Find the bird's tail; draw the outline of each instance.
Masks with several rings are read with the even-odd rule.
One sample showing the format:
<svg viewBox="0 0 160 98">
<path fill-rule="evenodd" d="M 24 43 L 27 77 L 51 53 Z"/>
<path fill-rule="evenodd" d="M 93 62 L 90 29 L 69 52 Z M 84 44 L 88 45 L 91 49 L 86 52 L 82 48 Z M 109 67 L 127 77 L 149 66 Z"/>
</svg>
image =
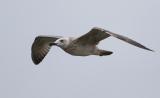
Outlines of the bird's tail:
<svg viewBox="0 0 160 98">
<path fill-rule="evenodd" d="M 103 56 L 110 55 L 114 52 L 111 51 L 101 50 L 99 50 L 99 56 Z"/>
</svg>

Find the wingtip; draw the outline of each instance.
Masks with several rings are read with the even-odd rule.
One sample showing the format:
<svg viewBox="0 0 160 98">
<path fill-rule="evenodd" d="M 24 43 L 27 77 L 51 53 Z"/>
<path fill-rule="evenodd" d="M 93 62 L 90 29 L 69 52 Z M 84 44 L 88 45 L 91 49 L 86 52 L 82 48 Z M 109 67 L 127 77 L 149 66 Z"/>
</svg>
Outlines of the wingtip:
<svg viewBox="0 0 160 98">
<path fill-rule="evenodd" d="M 32 60 L 35 65 L 37 65 L 41 62 L 32 57 Z"/>
<path fill-rule="evenodd" d="M 146 50 L 153 52 L 156 52 L 153 50 L 145 47 Z"/>
<path fill-rule="evenodd" d="M 32 62 L 36 65 L 37 65 L 41 62 Z"/>
<path fill-rule="evenodd" d="M 151 52 L 155 52 L 157 51 L 153 50 L 150 49 Z"/>
</svg>

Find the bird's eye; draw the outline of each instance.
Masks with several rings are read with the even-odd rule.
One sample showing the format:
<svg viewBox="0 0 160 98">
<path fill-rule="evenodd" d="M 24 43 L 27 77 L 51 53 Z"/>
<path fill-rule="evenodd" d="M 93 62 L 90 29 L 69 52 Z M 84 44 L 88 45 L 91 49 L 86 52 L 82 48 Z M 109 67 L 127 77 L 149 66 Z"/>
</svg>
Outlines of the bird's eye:
<svg viewBox="0 0 160 98">
<path fill-rule="evenodd" d="M 63 43 L 64 41 L 65 40 L 61 40 L 59 41 Z"/>
</svg>

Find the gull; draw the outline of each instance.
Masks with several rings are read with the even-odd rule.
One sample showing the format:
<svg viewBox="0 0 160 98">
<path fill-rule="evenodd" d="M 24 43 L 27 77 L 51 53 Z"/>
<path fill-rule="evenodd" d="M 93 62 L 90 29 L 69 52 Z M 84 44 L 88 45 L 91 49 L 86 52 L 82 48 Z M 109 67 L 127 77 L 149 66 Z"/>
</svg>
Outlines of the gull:
<svg viewBox="0 0 160 98">
<path fill-rule="evenodd" d="M 111 36 L 112 36 L 119 39 L 124 41 L 135 46 L 146 50 L 152 51 L 154 51 L 137 42 L 129 38 L 122 35 L 117 34 L 107 30 L 101 28 L 95 27 L 93 27 L 89 32 L 77 38 L 75 37 L 71 37 L 53 36 L 37 36 L 34 41 L 32 45 L 31 51 L 31 55 L 33 63 L 37 65 L 38 64 L 42 61 L 49 51 L 52 46 L 57 46 L 64 50 L 66 52 L 72 55 L 77 56 L 87 56 L 92 55 L 105 56 L 110 55 L 114 52 L 110 51 L 104 50 L 98 48 L 97 46 L 100 41 Z"/>
</svg>

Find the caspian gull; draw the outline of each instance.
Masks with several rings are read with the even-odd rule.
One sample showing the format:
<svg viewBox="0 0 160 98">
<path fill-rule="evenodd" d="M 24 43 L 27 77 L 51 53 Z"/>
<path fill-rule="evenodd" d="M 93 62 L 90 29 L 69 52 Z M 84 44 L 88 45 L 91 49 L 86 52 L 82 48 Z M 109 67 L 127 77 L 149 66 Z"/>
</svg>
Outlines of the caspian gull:
<svg viewBox="0 0 160 98">
<path fill-rule="evenodd" d="M 101 29 L 103 28 L 94 27 L 87 33 L 77 38 L 73 37 L 69 37 L 55 36 L 49 37 L 51 36 L 37 36 L 34 41 L 32 45 L 31 52 L 32 59 L 35 65 L 39 64 L 42 61 L 49 51 L 52 45 L 53 46 L 57 46 L 61 48 L 66 52 L 72 55 L 77 56 L 82 56 L 95 55 L 104 56 L 112 54 L 112 52 L 110 51 L 103 50 L 98 48 L 97 45 L 100 41 L 111 36 L 115 37 L 126 42 L 138 47 L 147 50 L 152 51 L 154 51 L 137 42 L 129 38 L 122 35 L 117 34 L 109 31 L 107 30 Z"/>
</svg>

